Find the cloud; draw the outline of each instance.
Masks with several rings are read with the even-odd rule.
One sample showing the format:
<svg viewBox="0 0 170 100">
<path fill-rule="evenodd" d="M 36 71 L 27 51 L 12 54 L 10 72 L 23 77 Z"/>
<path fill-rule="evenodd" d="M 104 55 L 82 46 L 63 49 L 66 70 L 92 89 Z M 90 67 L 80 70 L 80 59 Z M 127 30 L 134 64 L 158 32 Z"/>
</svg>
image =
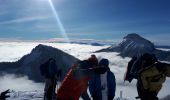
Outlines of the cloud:
<svg viewBox="0 0 170 100">
<path fill-rule="evenodd" d="M 26 77 L 18 77 L 14 75 L 10 75 L 6 74 L 6 75 L 0 77 L 0 89 L 1 91 L 9 89 L 11 90 L 20 91 L 24 91 L 39 90 L 43 90 L 44 84 L 40 83 L 36 83 L 30 80 L 27 80 L 29 79 L 25 76 Z"/>
<path fill-rule="evenodd" d="M 4 12 L 0 12 L 0 16 L 4 15 L 8 13 L 7 11 L 2 11 Z"/>
<path fill-rule="evenodd" d="M 0 41 L 6 42 L 4 41 L 8 42 L 13 41 L 18 41 L 19 42 L 20 41 L 21 42 L 20 38 L 21 40 L 21 37 L 17 37 L 13 38 L 0 38 Z"/>
<path fill-rule="evenodd" d="M 35 45 L 36 47 L 37 43 L 22 43 L 18 41 L 12 43 L 8 42 L 0 42 L 0 52 L 1 50 L 0 55 L 0 62 L 10 61 L 10 62 L 19 60 L 22 56 L 31 52 L 31 51 L 34 47 Z"/>
<path fill-rule="evenodd" d="M 28 22 L 35 21 L 44 20 L 49 18 L 52 16 L 35 16 L 33 17 L 27 17 L 19 18 L 11 20 L 3 21 L 0 22 L 0 25 L 8 24 L 12 24 L 15 23 L 13 24 L 20 23 Z"/>
</svg>

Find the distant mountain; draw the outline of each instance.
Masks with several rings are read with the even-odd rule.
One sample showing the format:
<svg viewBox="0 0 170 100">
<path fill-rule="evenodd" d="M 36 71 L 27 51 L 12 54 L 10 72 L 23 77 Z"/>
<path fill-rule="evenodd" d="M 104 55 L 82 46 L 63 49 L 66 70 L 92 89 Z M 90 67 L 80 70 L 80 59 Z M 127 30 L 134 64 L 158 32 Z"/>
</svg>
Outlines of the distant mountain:
<svg viewBox="0 0 170 100">
<path fill-rule="evenodd" d="M 20 75 L 24 75 L 28 76 L 29 79 L 39 82 L 43 81 L 43 77 L 40 74 L 39 66 L 50 58 L 52 58 L 51 57 L 56 59 L 57 66 L 63 70 L 64 72 L 62 73 L 64 73 L 62 77 L 64 77 L 64 76 L 69 69 L 73 64 L 79 60 L 79 59 L 76 58 L 58 49 L 54 48 L 53 47 L 40 44 L 34 48 L 31 52 L 31 53 L 24 56 L 19 60 L 16 62 L 4 62 L 0 63 L 0 73 L 8 73 Z"/>
<path fill-rule="evenodd" d="M 156 45 L 155 48 L 161 48 L 166 49 L 170 49 L 170 46 L 164 45 Z"/>
<path fill-rule="evenodd" d="M 76 44 L 82 44 L 86 45 L 99 46 L 110 45 L 114 43 L 113 41 L 109 40 L 102 40 L 88 39 L 69 39 L 69 43 Z M 57 43 L 68 43 L 68 41 L 61 39 L 49 39 L 51 40 L 42 41 L 44 42 Z"/>
<path fill-rule="evenodd" d="M 131 33 L 133 34 L 129 34 L 123 38 L 123 41 L 117 45 L 111 46 L 107 48 L 101 50 L 95 51 L 98 52 L 119 52 L 120 54 L 120 56 L 124 57 L 128 57 L 139 56 L 145 53 L 151 53 L 156 54 L 157 58 L 160 60 L 170 61 L 170 52 L 166 51 L 158 50 L 156 49 L 153 43 L 146 39 L 135 33 Z"/>
<path fill-rule="evenodd" d="M 99 43 L 91 43 L 92 46 L 105 46 Z"/>
<path fill-rule="evenodd" d="M 135 55 L 136 56 L 140 55 L 147 52 L 150 53 L 151 53 L 155 50 L 154 45 L 154 44 L 138 35 L 139 34 L 132 33 L 134 34 L 129 34 L 123 38 L 123 41 L 117 45 L 111 46 L 108 48 L 97 51 L 100 52 L 120 52 L 120 55 L 123 56 L 130 56 L 130 57 Z"/>
<path fill-rule="evenodd" d="M 101 44 L 103 43 L 98 43 L 94 41 L 95 42 L 89 41 L 75 41 L 73 42 L 73 41 L 69 43 L 75 44 L 79 44 L 88 45 L 97 46 L 101 46 L 108 45 L 105 43 Z"/>
</svg>

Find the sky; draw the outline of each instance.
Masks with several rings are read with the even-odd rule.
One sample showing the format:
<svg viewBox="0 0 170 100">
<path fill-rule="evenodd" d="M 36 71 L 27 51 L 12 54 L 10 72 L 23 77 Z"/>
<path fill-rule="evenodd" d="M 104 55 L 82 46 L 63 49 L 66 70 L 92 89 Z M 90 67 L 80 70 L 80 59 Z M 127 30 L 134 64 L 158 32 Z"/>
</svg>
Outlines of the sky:
<svg viewBox="0 0 170 100">
<path fill-rule="evenodd" d="M 121 39 L 125 36 L 130 33 L 137 33 L 146 38 L 156 43 L 163 44 L 167 44 L 170 42 L 169 37 L 170 39 L 170 1 L 168 0 L 0 0 L 0 40 L 38 40 L 56 38 L 88 39 L 111 40 L 115 41 Z"/>
</svg>

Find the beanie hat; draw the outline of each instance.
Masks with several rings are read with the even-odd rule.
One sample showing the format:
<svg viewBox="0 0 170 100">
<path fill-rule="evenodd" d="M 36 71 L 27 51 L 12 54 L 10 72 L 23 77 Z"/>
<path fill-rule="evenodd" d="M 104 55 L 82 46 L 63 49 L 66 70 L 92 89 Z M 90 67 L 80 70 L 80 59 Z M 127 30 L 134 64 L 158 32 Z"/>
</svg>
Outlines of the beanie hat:
<svg viewBox="0 0 170 100">
<path fill-rule="evenodd" d="M 99 65 L 104 65 L 105 67 L 109 67 L 109 60 L 107 59 L 101 59 L 99 63 Z"/>
<path fill-rule="evenodd" d="M 98 64 L 98 60 L 95 55 L 91 55 L 90 59 L 89 57 L 88 60 L 93 66 L 97 66 Z"/>
</svg>

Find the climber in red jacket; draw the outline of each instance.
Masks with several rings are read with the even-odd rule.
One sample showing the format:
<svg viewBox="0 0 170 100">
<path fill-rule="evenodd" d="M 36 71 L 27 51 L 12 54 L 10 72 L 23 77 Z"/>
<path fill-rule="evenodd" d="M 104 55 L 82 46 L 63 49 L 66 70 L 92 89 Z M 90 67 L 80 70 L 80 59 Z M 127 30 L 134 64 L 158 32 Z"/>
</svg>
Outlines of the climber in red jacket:
<svg viewBox="0 0 170 100">
<path fill-rule="evenodd" d="M 89 80 L 91 79 L 91 75 L 92 75 L 97 72 L 98 74 L 106 72 L 105 71 L 105 69 L 97 69 L 100 67 L 95 67 L 98 65 L 98 61 L 95 55 L 91 55 L 91 57 L 87 60 L 80 61 L 72 66 L 71 68 L 62 82 L 60 87 L 57 92 L 57 100 L 79 100 L 80 96 L 84 94 L 86 92 L 88 85 Z M 84 96 L 87 98 L 83 98 L 87 100 L 91 99 L 87 96 Z"/>
</svg>

